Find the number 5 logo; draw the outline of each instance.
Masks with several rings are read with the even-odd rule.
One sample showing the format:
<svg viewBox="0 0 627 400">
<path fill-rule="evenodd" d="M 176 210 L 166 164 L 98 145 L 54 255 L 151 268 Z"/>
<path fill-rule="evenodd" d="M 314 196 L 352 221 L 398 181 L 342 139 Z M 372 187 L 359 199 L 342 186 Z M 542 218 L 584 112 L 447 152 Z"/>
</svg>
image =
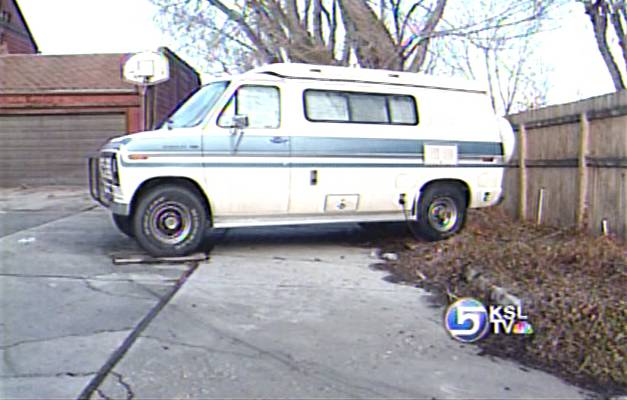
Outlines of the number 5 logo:
<svg viewBox="0 0 627 400">
<path fill-rule="evenodd" d="M 472 298 L 462 298 L 449 306 L 445 315 L 445 327 L 452 337 L 462 342 L 468 343 L 476 341 L 480 339 L 487 333 L 488 327 L 488 314 L 486 309 L 480 301 Z"/>
</svg>

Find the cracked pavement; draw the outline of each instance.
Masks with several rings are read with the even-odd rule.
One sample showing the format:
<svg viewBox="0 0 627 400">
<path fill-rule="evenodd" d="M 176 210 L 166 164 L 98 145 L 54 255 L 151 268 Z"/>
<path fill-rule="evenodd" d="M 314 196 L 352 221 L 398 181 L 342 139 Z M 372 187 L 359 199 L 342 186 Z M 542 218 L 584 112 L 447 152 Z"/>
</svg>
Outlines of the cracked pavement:
<svg viewBox="0 0 627 400">
<path fill-rule="evenodd" d="M 31 193 L 28 201 L 0 201 L 0 234 L 0 338 L 0 398 L 77 398 L 81 396 L 97 399 L 186 398 L 514 398 L 583 398 L 591 395 L 544 372 L 519 367 L 516 363 L 478 355 L 478 349 L 452 341 L 442 328 L 442 308 L 431 306 L 425 291 L 385 281 L 385 273 L 371 268 L 370 250 L 348 244 L 346 239 L 360 234 L 357 226 L 263 228 L 231 230 L 221 233 L 208 261 L 197 265 L 112 265 L 111 254 L 139 252 L 134 242 L 115 231 L 105 210 L 94 208 L 81 191 L 55 195 L 49 208 L 38 204 L 48 197 Z M 33 212 L 12 211 L 10 205 L 28 204 Z M 60 209 L 58 198 L 73 202 L 73 206 Z"/>
<path fill-rule="evenodd" d="M 135 242 L 116 232 L 105 210 L 95 208 L 83 189 L 65 188 L 44 188 L 37 190 L 0 190 L 0 351 L 2 358 L 0 365 L 0 398 L 76 398 L 150 310 L 165 296 L 189 267 L 184 265 L 141 265 L 113 266 L 110 255 L 119 252 L 138 252 Z"/>
<path fill-rule="evenodd" d="M 195 398 L 580 398 L 590 395 L 543 372 L 522 368 L 514 362 L 479 356 L 477 348 L 454 342 L 442 328 L 442 308 L 431 306 L 426 291 L 412 287 L 388 283 L 385 273 L 371 268 L 370 250 L 345 244 L 345 238 L 359 234 L 359 227 L 343 225 L 335 227 L 295 227 L 228 230 L 212 252 L 210 261 L 201 265 L 142 333 L 126 355 L 115 367 L 115 373 L 105 379 L 98 389 L 99 398 Z"/>
</svg>

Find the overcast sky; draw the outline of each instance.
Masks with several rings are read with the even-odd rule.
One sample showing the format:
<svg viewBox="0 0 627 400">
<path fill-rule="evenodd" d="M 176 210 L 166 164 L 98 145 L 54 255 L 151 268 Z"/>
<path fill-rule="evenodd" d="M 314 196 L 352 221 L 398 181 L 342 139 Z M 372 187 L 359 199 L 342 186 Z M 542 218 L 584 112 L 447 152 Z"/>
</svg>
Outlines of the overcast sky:
<svg viewBox="0 0 627 400">
<path fill-rule="evenodd" d="M 145 50 L 153 50 L 160 46 L 167 46 L 176 51 L 178 43 L 162 32 L 155 21 L 156 8 L 147 0 L 17 0 L 33 34 L 41 52 L 48 54 L 135 52 Z M 553 69 L 549 97 L 549 103 L 560 103 L 611 92 L 613 88 L 610 78 L 598 53 L 587 17 L 579 9 L 580 5 L 574 5 L 565 10 L 561 19 L 561 28 L 542 35 L 540 51 L 544 54 L 544 62 Z M 194 59 L 186 59 L 193 67 Z"/>
</svg>

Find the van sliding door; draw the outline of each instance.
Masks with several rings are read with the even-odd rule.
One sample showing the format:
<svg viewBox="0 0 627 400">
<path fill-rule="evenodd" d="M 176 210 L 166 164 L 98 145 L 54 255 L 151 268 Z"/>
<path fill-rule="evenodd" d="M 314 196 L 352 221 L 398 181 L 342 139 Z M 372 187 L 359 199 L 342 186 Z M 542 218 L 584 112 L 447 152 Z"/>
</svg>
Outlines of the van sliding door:
<svg viewBox="0 0 627 400">
<path fill-rule="evenodd" d="M 292 158 L 290 212 L 292 216 L 334 218 L 338 220 L 354 218 L 380 220 L 402 218 L 402 210 L 397 199 L 403 194 L 412 195 L 408 190 L 397 188 L 400 181 L 414 172 L 419 149 L 416 138 L 417 114 L 416 102 L 412 96 L 382 93 L 359 92 L 351 90 L 339 90 L 335 86 L 319 84 L 319 88 L 304 90 L 303 97 L 304 124 L 291 138 Z"/>
</svg>

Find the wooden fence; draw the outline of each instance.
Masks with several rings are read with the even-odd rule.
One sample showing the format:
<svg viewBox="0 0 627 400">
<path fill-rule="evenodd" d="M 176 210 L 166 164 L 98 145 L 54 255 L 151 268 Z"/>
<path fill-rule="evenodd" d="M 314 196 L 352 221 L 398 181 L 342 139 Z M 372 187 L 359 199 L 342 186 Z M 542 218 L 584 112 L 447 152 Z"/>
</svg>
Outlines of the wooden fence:
<svg viewBox="0 0 627 400">
<path fill-rule="evenodd" d="M 504 185 L 506 196 L 504 206 L 511 214 L 523 219 L 532 219 L 539 223 L 563 227 L 576 225 L 587 228 L 594 233 L 608 232 L 625 239 L 627 234 L 627 90 L 572 103 L 548 107 L 507 116 L 517 133 L 516 153 L 506 172 Z"/>
</svg>

